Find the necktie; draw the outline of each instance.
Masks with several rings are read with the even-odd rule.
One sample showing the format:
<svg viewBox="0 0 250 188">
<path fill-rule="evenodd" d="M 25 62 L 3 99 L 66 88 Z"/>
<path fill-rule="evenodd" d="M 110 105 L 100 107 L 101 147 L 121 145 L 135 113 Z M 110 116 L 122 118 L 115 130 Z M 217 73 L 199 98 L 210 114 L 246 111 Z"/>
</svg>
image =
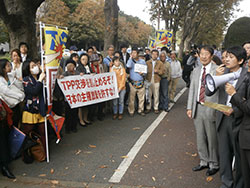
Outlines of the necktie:
<svg viewBox="0 0 250 188">
<path fill-rule="evenodd" d="M 199 98 L 199 102 L 205 102 L 205 79 L 206 73 L 206 69 L 204 66 L 203 71 L 201 82 L 200 93 Z"/>
</svg>

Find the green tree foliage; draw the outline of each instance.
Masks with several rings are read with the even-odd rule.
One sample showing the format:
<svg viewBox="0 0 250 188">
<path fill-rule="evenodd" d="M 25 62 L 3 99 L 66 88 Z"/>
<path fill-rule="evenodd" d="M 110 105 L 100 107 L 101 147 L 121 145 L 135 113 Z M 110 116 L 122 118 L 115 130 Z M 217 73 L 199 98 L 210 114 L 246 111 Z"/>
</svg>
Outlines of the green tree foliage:
<svg viewBox="0 0 250 188">
<path fill-rule="evenodd" d="M 250 17 L 243 17 L 236 20 L 236 21 L 232 23 L 228 29 L 227 33 L 225 37 L 224 43 L 224 47 L 227 48 L 237 45 L 239 45 L 241 46 L 244 42 L 249 41 L 250 41 Z"/>
<path fill-rule="evenodd" d="M 0 20 L 0 43 L 9 42 L 9 37 L 7 29 L 2 20 Z"/>
</svg>

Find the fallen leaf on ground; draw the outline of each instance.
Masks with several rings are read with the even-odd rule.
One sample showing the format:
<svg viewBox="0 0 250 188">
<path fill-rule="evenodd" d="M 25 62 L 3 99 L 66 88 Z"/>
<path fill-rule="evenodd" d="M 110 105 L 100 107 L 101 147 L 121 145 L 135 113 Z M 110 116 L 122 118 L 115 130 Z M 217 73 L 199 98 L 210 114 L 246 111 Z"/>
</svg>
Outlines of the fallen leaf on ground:
<svg viewBox="0 0 250 188">
<path fill-rule="evenodd" d="M 166 137 L 168 135 L 164 134 L 163 137 Z"/>
<path fill-rule="evenodd" d="M 128 156 L 121 156 L 121 158 L 128 158 Z"/>
<path fill-rule="evenodd" d="M 161 161 L 161 164 L 165 163 L 163 162 L 165 161 Z"/>
<path fill-rule="evenodd" d="M 66 170 L 70 169 L 68 168 L 70 167 L 65 167 Z"/>
<path fill-rule="evenodd" d="M 23 176 L 26 176 L 28 174 L 24 173 L 23 172 Z"/>
<path fill-rule="evenodd" d="M 45 174 L 40 174 L 39 177 L 45 177 L 47 175 Z"/>
<path fill-rule="evenodd" d="M 197 153 L 195 153 L 190 156 L 195 157 L 197 156 Z"/>
<path fill-rule="evenodd" d="M 94 175 L 93 174 L 92 179 L 95 179 L 96 175 Z"/>
<path fill-rule="evenodd" d="M 140 127 L 134 127 L 133 130 L 140 130 Z"/>
<path fill-rule="evenodd" d="M 18 179 L 14 179 L 13 182 L 16 182 L 17 180 Z"/>
<path fill-rule="evenodd" d="M 148 158 L 148 155 L 144 155 L 145 158 Z"/>
<path fill-rule="evenodd" d="M 107 168 L 109 166 L 105 165 L 102 165 L 98 168 Z"/>
<path fill-rule="evenodd" d="M 93 153 L 90 151 L 85 151 L 84 153 L 89 154 Z"/>
<path fill-rule="evenodd" d="M 213 179 L 213 177 L 212 176 L 208 176 L 206 179 L 207 182 L 211 182 Z"/>
<path fill-rule="evenodd" d="M 155 177 L 152 177 L 152 179 L 155 183 L 156 180 Z"/>
<path fill-rule="evenodd" d="M 79 155 L 81 152 L 80 148 L 79 150 L 76 151 L 75 155 Z"/>
<path fill-rule="evenodd" d="M 52 180 L 51 183 L 54 184 L 59 184 L 59 181 L 55 180 Z"/>
<path fill-rule="evenodd" d="M 94 145 L 89 145 L 90 148 L 96 148 L 96 146 Z"/>
<path fill-rule="evenodd" d="M 54 169 L 51 169 L 50 172 L 52 175 L 54 173 Z"/>
</svg>

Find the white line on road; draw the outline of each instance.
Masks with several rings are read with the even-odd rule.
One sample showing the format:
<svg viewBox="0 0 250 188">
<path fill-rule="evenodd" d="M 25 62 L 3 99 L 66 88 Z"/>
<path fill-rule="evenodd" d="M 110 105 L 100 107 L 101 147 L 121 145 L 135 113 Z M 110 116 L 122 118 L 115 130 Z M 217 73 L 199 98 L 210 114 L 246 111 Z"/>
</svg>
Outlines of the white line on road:
<svg viewBox="0 0 250 188">
<path fill-rule="evenodd" d="M 157 118 L 145 131 L 137 141 L 126 156 L 127 156 L 121 163 L 116 171 L 109 180 L 110 183 L 119 183 L 129 167 L 136 156 L 137 155 L 144 144 L 149 137 L 157 127 L 167 114 L 167 112 L 163 111 Z M 177 94 L 174 100 L 177 101 L 186 90 L 187 88 L 185 87 Z M 170 109 L 172 108 L 174 104 L 170 104 L 169 110 Z"/>
</svg>

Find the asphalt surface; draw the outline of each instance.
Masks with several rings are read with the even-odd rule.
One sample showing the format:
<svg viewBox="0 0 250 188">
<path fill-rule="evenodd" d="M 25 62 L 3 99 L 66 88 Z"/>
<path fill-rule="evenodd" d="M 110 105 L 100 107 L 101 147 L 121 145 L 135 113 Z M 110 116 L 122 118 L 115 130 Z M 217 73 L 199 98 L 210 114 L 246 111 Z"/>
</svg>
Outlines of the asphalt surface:
<svg viewBox="0 0 250 188">
<path fill-rule="evenodd" d="M 148 139 L 121 180 L 119 184 L 111 184 L 108 181 L 132 147 L 139 138 L 158 116 L 152 112 L 143 117 L 137 114 L 133 117 L 129 117 L 126 113 L 123 120 L 112 120 L 111 114 L 107 115 L 104 121 L 96 121 L 87 128 L 78 127 L 78 133 L 64 134 L 60 144 L 55 144 L 55 140 L 50 140 L 50 163 L 43 162 L 41 163 L 37 162 L 27 165 L 20 159 L 13 161 L 10 166 L 17 179 L 13 181 L 1 176 L 0 177 L 0 187 L 21 187 L 75 187 L 102 188 L 115 187 L 128 188 L 132 187 L 183 188 L 188 188 L 219 187 L 219 176 L 217 173 L 214 177 L 207 179 L 204 171 L 194 173 L 191 169 L 199 163 L 199 159 L 197 155 L 193 122 L 186 117 L 186 110 L 187 90 L 177 102 Z M 181 80 L 178 85 L 177 93 L 186 85 Z"/>
</svg>

